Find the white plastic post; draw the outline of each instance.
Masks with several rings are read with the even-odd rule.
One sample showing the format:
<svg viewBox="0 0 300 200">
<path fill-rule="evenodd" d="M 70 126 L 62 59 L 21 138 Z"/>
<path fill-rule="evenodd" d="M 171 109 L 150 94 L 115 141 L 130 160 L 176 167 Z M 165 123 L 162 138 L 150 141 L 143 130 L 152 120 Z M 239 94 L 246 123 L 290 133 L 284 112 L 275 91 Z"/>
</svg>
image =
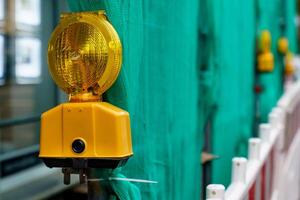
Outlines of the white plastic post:
<svg viewBox="0 0 300 200">
<path fill-rule="evenodd" d="M 232 183 L 242 183 L 244 184 L 246 180 L 246 175 L 247 163 L 247 159 L 243 157 L 236 157 L 232 159 Z"/>
<path fill-rule="evenodd" d="M 224 200 L 225 192 L 225 187 L 223 185 L 219 184 L 211 184 L 207 186 L 206 191 L 206 199 L 209 200 Z"/>
<path fill-rule="evenodd" d="M 272 112 L 276 113 L 278 116 L 280 121 L 281 120 L 282 120 L 283 117 L 284 119 L 284 114 L 285 114 L 283 109 L 279 107 L 274 107 L 272 110 Z"/>
<path fill-rule="evenodd" d="M 286 114 L 283 108 L 277 107 L 276 107 L 272 109 L 272 112 L 276 113 L 277 115 L 277 126 L 279 133 L 279 138 L 276 142 L 276 148 L 279 150 L 283 150 L 284 146 L 284 135 L 286 119 Z M 269 116 L 272 118 L 276 117 L 276 116 Z M 272 120 L 274 120 L 273 118 Z M 274 128 L 273 126 L 272 128 Z"/>
<path fill-rule="evenodd" d="M 286 118 L 286 113 L 284 109 L 279 107 L 274 107 L 272 113 L 273 111 L 276 115 L 276 116 L 272 115 L 274 116 L 269 116 L 270 119 L 268 120 L 275 120 L 270 118 L 275 118 L 277 117 L 277 124 L 280 128 L 284 129 L 285 128 Z"/>
<path fill-rule="evenodd" d="M 248 157 L 249 161 L 256 161 L 260 160 L 260 149 L 261 139 L 257 138 L 250 138 L 248 142 Z"/>
<path fill-rule="evenodd" d="M 268 143 L 270 141 L 271 125 L 266 123 L 262 124 L 260 124 L 259 129 L 259 136 L 262 142 L 264 143 Z"/>
<path fill-rule="evenodd" d="M 280 119 L 279 121 L 278 111 L 275 110 L 275 113 L 274 111 L 269 114 L 268 116 L 269 122 L 271 126 L 273 129 L 278 127 L 279 123 Z"/>
</svg>

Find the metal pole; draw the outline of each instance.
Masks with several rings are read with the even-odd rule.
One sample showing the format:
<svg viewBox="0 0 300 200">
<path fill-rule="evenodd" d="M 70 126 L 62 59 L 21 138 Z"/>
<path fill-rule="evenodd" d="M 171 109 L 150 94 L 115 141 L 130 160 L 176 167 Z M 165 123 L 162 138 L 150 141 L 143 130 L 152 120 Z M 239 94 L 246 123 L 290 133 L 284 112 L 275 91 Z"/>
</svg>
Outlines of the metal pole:
<svg viewBox="0 0 300 200">
<path fill-rule="evenodd" d="M 108 200 L 110 196 L 110 190 L 103 181 L 102 181 L 95 175 L 97 174 L 95 169 L 88 169 L 87 182 L 88 200 Z M 102 182 L 104 183 L 101 183 Z"/>
</svg>

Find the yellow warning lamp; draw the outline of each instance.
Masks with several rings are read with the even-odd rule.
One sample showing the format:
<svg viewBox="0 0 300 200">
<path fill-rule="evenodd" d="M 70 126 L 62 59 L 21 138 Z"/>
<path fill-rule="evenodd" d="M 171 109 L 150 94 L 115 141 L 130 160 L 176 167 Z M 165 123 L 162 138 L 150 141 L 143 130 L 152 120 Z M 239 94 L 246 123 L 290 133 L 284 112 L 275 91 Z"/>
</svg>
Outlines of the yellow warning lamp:
<svg viewBox="0 0 300 200">
<path fill-rule="evenodd" d="M 288 77 L 289 76 L 293 75 L 295 71 L 295 67 L 293 61 L 293 54 L 290 52 L 288 52 L 285 57 L 284 59 L 285 65 L 285 73 Z"/>
<path fill-rule="evenodd" d="M 287 38 L 283 37 L 281 37 L 278 41 L 278 51 L 282 54 L 284 55 L 284 67 L 285 73 L 288 77 L 289 76 L 293 75 L 295 71 L 295 67 L 293 61 L 293 55 L 289 50 L 289 43 Z"/>
<path fill-rule="evenodd" d="M 289 43 L 287 38 L 283 37 L 281 37 L 278 41 L 278 50 L 280 53 L 285 55 L 288 51 L 289 49 Z"/>
<path fill-rule="evenodd" d="M 272 41 L 270 32 L 268 30 L 264 30 L 261 32 L 259 44 L 260 52 L 269 52 L 271 48 L 271 41 Z"/>
<path fill-rule="evenodd" d="M 80 175 L 81 182 L 84 182 L 88 168 L 115 168 L 124 164 L 129 157 L 133 155 L 131 140 L 130 121 L 128 112 L 106 102 L 102 102 L 101 96 L 115 81 L 120 71 L 122 56 L 122 47 L 117 33 L 107 19 L 106 14 L 102 11 L 97 12 L 87 12 L 63 14 L 58 25 L 55 29 L 51 36 L 48 47 L 48 57 L 49 71 L 57 85 L 69 95 L 69 102 L 57 106 L 42 114 L 41 121 L 40 146 L 40 152 L 39 156 L 48 167 L 63 167 L 64 181 L 67 185 L 70 181 L 70 174 L 74 173 Z"/>
<path fill-rule="evenodd" d="M 258 62 L 258 71 L 261 72 L 272 72 L 274 68 L 274 57 L 271 51 L 271 35 L 269 31 L 268 30 L 263 30 L 259 39 L 259 47 Z"/>
</svg>

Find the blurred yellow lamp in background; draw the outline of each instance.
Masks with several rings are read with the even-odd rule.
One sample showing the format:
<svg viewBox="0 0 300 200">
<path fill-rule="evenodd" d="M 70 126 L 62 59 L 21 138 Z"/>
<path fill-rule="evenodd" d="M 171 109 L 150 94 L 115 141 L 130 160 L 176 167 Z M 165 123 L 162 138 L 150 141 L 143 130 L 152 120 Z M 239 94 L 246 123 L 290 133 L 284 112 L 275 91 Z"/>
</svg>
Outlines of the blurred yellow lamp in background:
<svg viewBox="0 0 300 200">
<path fill-rule="evenodd" d="M 117 34 L 102 10 L 98 12 L 88 12 L 63 14 L 59 24 L 53 32 L 49 42 L 48 51 L 48 58 L 49 70 L 54 80 L 59 87 L 69 95 L 69 102 L 59 105 L 43 114 L 41 120 L 40 156 L 48 167 L 63 167 L 64 176 L 64 181 L 67 185 L 70 181 L 70 174 L 75 173 L 79 174 L 81 182 L 85 182 L 88 168 L 115 168 L 124 164 L 132 154 L 132 150 L 130 126 L 129 113 L 110 104 L 102 101 L 101 95 L 114 83 L 120 71 L 122 58 L 121 43 Z"/>
<path fill-rule="evenodd" d="M 264 53 L 265 52 L 269 52 L 271 48 L 271 40 L 272 42 L 271 33 L 267 30 L 263 30 L 261 33 L 259 40 L 259 47 L 260 51 Z"/>
<path fill-rule="evenodd" d="M 285 54 L 288 53 L 289 47 L 289 43 L 287 38 L 285 37 L 281 37 L 280 39 L 279 37 L 278 44 L 278 50 L 281 54 Z"/>
<path fill-rule="evenodd" d="M 285 74 L 288 76 L 290 76 L 294 74 L 295 70 L 295 68 L 293 60 L 293 54 L 290 52 L 289 52 L 285 55 L 284 59 L 285 67 Z"/>
<path fill-rule="evenodd" d="M 289 42 L 287 38 L 285 37 L 281 37 L 278 41 L 278 50 L 283 56 L 284 54 L 284 67 L 285 75 L 290 76 L 292 76 L 294 74 L 295 70 L 295 68 L 293 60 L 293 53 L 290 51 L 289 46 Z"/>
<path fill-rule="evenodd" d="M 262 30 L 259 40 L 259 52 L 257 60 L 258 64 L 258 71 L 261 72 L 272 72 L 274 68 L 274 57 L 272 52 L 271 51 L 271 35 L 269 31 L 268 30 L 264 30 L 263 32 Z"/>
</svg>

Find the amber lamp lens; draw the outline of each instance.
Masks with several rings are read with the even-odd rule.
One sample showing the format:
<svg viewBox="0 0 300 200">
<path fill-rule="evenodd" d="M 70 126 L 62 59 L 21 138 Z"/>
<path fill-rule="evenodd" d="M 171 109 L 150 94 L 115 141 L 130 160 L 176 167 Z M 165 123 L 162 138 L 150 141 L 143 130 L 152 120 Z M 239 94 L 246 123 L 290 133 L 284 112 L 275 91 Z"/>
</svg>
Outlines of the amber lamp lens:
<svg viewBox="0 0 300 200">
<path fill-rule="evenodd" d="M 60 23 L 53 33 L 49 42 L 48 51 L 48 57 L 49 69 L 52 76 L 57 85 L 68 94 L 73 95 L 89 92 L 96 94 L 101 94 L 110 87 L 115 80 L 119 72 L 121 64 L 121 45 L 117 34 L 106 18 L 98 14 L 88 13 L 80 13 L 78 14 L 69 14 L 63 17 Z"/>
</svg>

